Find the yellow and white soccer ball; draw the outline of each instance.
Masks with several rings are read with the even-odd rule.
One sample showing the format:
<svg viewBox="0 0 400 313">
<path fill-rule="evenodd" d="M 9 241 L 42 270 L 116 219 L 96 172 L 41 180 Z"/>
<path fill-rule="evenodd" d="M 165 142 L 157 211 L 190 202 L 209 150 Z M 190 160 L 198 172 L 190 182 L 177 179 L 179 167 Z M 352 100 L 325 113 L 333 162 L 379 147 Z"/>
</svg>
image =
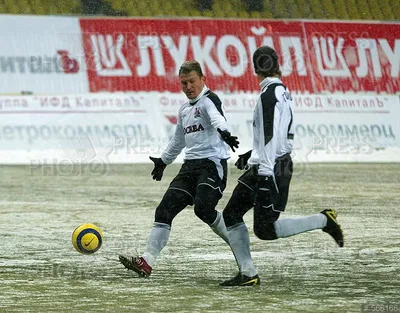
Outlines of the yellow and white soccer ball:
<svg viewBox="0 0 400 313">
<path fill-rule="evenodd" d="M 79 252 L 85 254 L 92 254 L 99 250 L 102 244 L 103 240 L 103 236 L 101 231 L 95 224 L 86 223 L 79 226 L 73 231 L 72 236 L 72 243 L 75 249 Z"/>
</svg>

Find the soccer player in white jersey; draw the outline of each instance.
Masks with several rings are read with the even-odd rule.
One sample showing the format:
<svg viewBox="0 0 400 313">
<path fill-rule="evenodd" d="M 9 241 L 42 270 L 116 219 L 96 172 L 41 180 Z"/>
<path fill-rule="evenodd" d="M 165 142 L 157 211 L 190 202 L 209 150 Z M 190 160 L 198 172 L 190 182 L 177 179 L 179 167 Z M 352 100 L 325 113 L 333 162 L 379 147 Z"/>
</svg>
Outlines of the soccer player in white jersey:
<svg viewBox="0 0 400 313">
<path fill-rule="evenodd" d="M 140 257 L 119 256 L 120 262 L 127 268 L 136 272 L 141 276 L 148 277 L 151 273 L 156 258 L 167 243 L 170 233 L 172 222 L 176 215 L 189 205 L 193 205 L 196 216 L 209 225 L 211 229 L 227 242 L 226 229 L 221 213 L 215 210 L 216 205 L 221 197 L 226 185 L 227 173 L 227 160 L 230 156 L 229 146 L 233 149 L 238 147 L 237 137 L 231 136 L 220 99 L 205 84 L 205 79 L 200 64 L 196 61 L 189 61 L 180 66 L 179 77 L 182 89 L 188 99 L 179 110 L 176 130 L 166 149 L 159 158 L 149 157 L 154 163 L 152 174 L 154 180 L 160 181 L 167 165 L 172 163 L 185 147 L 185 153 L 184 162 L 177 176 L 173 179 L 156 210 L 154 225 L 148 237 L 144 254 Z"/>
<path fill-rule="evenodd" d="M 253 53 L 253 61 L 255 72 L 260 82 L 261 93 L 256 104 L 253 117 L 253 150 L 239 157 L 236 166 L 242 170 L 246 164 L 246 172 L 240 177 L 231 197 L 223 212 L 223 216 L 227 227 L 230 246 L 235 256 L 239 269 L 239 275 L 220 284 L 224 286 L 247 286 L 260 284 L 260 280 L 250 254 L 248 229 L 243 220 L 243 215 L 254 206 L 254 233 L 260 240 L 273 240 L 290 236 L 316 229 L 321 229 L 331 235 L 341 248 L 343 244 L 343 236 L 340 226 L 336 220 L 336 212 L 332 209 L 325 210 L 320 213 L 309 216 L 297 218 L 289 218 L 278 220 L 280 213 L 284 212 L 287 203 L 290 183 L 293 170 L 293 164 L 291 159 L 292 145 L 294 137 L 293 108 L 293 102 L 290 92 L 280 79 L 281 75 L 277 54 L 271 47 L 261 46 Z"/>
</svg>

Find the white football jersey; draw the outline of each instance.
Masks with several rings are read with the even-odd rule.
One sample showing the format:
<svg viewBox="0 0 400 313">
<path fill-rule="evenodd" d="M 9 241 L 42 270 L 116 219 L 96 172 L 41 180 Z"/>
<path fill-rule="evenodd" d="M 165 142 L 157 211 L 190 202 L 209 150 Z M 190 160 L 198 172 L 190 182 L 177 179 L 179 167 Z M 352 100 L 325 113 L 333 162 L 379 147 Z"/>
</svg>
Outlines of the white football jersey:
<svg viewBox="0 0 400 313">
<path fill-rule="evenodd" d="M 262 91 L 259 97 L 254 111 L 253 120 L 253 148 L 251 156 L 248 162 L 251 165 L 259 165 L 258 174 L 264 176 L 274 176 L 274 170 L 275 160 L 279 157 L 292 152 L 294 135 L 293 112 L 293 103 L 291 95 L 288 89 L 279 78 L 266 77 L 260 84 Z"/>
<path fill-rule="evenodd" d="M 230 159 L 230 148 L 221 138 L 216 128 L 223 130 L 229 130 L 228 125 L 223 110 L 221 101 L 216 94 L 211 91 L 205 86 L 199 96 L 193 101 L 189 101 L 183 104 L 179 111 L 177 124 L 175 132 L 166 149 L 162 154 L 162 161 L 166 164 L 171 164 L 185 147 L 185 160 L 200 159 L 206 158 L 215 159 Z"/>
</svg>

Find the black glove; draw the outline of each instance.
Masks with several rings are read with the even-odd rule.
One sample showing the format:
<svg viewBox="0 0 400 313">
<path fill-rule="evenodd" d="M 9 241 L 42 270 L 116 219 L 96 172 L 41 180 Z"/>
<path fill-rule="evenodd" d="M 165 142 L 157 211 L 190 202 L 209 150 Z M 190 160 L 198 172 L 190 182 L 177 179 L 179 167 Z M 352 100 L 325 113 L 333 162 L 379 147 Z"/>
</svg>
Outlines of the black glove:
<svg viewBox="0 0 400 313">
<path fill-rule="evenodd" d="M 252 150 L 249 151 L 243 154 L 239 155 L 239 157 L 235 164 L 235 165 L 239 170 L 243 170 L 247 164 L 248 161 L 251 155 Z"/>
<path fill-rule="evenodd" d="M 235 148 L 237 148 L 239 147 L 239 143 L 238 138 L 239 137 L 233 136 L 232 137 L 228 130 L 224 130 L 222 131 L 219 127 L 217 130 L 220 134 L 222 139 L 230 146 L 234 153 L 235 151 L 234 147 Z"/>
<path fill-rule="evenodd" d="M 154 168 L 151 174 L 153 178 L 153 180 L 159 181 L 162 179 L 163 173 L 167 165 L 163 162 L 161 158 L 156 158 L 149 156 L 150 160 L 154 162 Z"/>
<path fill-rule="evenodd" d="M 269 207 L 272 203 L 273 205 L 273 198 L 277 193 L 276 185 L 272 176 L 258 176 L 258 180 L 255 187 L 256 189 L 254 204 L 260 208 L 265 207 Z"/>
</svg>

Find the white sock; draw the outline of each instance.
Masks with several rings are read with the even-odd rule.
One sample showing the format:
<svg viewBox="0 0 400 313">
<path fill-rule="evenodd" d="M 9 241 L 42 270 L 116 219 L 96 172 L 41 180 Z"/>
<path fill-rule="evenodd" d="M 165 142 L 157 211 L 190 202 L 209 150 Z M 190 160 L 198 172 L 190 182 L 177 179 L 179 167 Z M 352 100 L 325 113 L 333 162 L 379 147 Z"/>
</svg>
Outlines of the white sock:
<svg viewBox="0 0 400 313">
<path fill-rule="evenodd" d="M 327 223 L 327 217 L 324 215 L 319 213 L 310 216 L 297 218 L 288 218 L 279 220 L 274 223 L 275 230 L 278 238 L 282 238 L 287 237 L 316 229 L 321 229 L 325 227 Z"/>
<path fill-rule="evenodd" d="M 228 235 L 230 246 L 235 257 L 239 268 L 240 272 L 245 275 L 251 277 L 255 276 L 257 274 L 257 270 L 254 266 L 250 251 L 250 245 L 249 234 L 247 226 L 243 223 L 240 223 L 233 226 L 229 227 L 228 231 Z"/>
<path fill-rule="evenodd" d="M 147 239 L 147 242 L 144 254 L 142 256 L 148 264 L 148 265 L 152 267 L 156 259 L 161 251 L 166 245 L 168 241 L 170 233 L 170 225 L 162 223 L 155 222 L 153 227 Z"/>
<path fill-rule="evenodd" d="M 218 210 L 217 212 L 217 216 L 215 220 L 210 226 L 213 231 L 222 238 L 225 242 L 229 244 L 228 235 L 227 236 L 227 231 L 224 220 L 222 215 Z"/>
</svg>

